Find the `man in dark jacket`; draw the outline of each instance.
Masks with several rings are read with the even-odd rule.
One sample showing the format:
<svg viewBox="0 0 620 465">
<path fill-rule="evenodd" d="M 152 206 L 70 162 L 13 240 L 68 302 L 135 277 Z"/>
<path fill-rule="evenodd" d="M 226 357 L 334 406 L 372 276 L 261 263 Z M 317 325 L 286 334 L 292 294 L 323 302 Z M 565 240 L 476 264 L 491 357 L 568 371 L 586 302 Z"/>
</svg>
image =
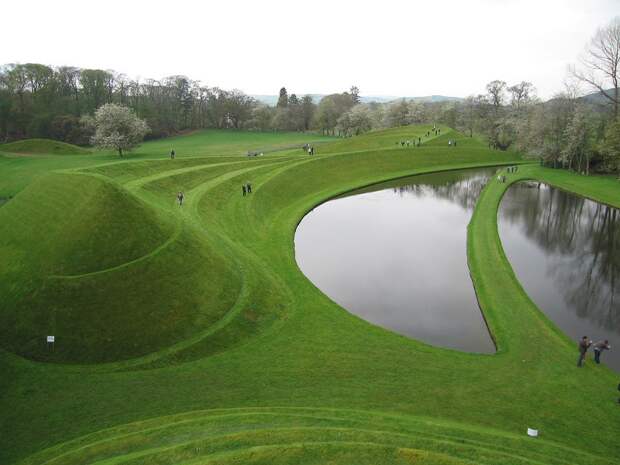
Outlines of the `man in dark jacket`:
<svg viewBox="0 0 620 465">
<path fill-rule="evenodd" d="M 588 348 L 592 345 L 592 341 L 588 339 L 588 337 L 587 336 L 583 336 L 578 345 L 580 355 L 577 364 L 578 368 L 579 367 L 583 366 L 583 363 L 586 357 L 586 355 Z"/>
<path fill-rule="evenodd" d="M 602 352 L 602 351 L 611 349 L 611 347 L 608 340 L 603 340 L 605 341 L 600 341 L 596 343 L 593 345 L 594 355 L 594 359 L 597 364 L 600 364 L 600 356 Z"/>
</svg>

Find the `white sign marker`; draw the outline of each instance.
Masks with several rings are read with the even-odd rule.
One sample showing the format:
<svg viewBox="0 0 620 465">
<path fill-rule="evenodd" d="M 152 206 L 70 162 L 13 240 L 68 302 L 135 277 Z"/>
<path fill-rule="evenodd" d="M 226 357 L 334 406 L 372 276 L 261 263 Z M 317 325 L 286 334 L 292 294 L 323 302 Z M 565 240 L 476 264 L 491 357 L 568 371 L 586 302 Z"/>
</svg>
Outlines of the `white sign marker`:
<svg viewBox="0 0 620 465">
<path fill-rule="evenodd" d="M 533 437 L 537 437 L 538 435 L 538 430 L 529 428 L 527 428 L 527 432 L 528 436 Z"/>
<path fill-rule="evenodd" d="M 47 336 L 47 342 L 50 343 L 54 343 L 55 341 L 55 336 Z"/>
</svg>

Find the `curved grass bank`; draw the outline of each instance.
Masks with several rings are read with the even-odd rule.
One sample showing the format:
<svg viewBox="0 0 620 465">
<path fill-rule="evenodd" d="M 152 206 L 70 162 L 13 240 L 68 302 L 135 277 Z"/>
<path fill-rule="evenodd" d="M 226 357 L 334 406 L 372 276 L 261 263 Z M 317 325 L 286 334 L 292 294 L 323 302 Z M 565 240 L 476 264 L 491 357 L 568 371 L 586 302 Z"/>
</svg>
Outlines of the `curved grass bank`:
<svg viewBox="0 0 620 465">
<path fill-rule="evenodd" d="M 104 168 L 86 164 L 80 168 L 91 175 L 104 175 L 218 252 L 223 266 L 236 270 L 240 279 L 227 313 L 206 332 L 133 361 L 87 366 L 37 363 L 0 351 L 0 464 L 161 463 L 316 463 L 527 464 L 617 464 L 620 450 L 617 438 L 620 411 L 615 404 L 615 378 L 609 370 L 591 366 L 576 370 L 573 344 L 551 325 L 524 294 L 502 252 L 497 234 L 496 213 L 505 185 L 492 182 L 483 193 L 469 229 L 469 262 L 482 307 L 497 341 L 497 355 L 470 354 L 430 346 L 377 327 L 349 314 L 322 294 L 298 271 L 292 247 L 295 227 L 304 214 L 320 202 L 351 189 L 401 176 L 453 168 L 495 165 L 518 162 L 516 155 L 493 151 L 442 127 L 443 137 L 424 140 L 421 148 L 394 148 L 402 134 L 426 133 L 426 127 L 414 127 L 381 134 L 380 148 L 345 150 L 305 158 L 299 151 L 266 156 L 259 160 L 212 158 L 208 155 L 179 166 L 162 160 L 113 163 Z M 153 285 L 146 291 L 163 306 L 171 296 Z M 190 265 L 201 255 L 179 249 L 178 261 Z M 187 203 L 181 210 L 173 201 L 179 188 L 186 189 Z M 240 185 L 251 180 L 254 194 L 242 198 Z M 525 436 L 527 426 L 541 430 L 537 440 Z M 460 150 L 447 147 L 447 138 L 458 138 Z"/>
</svg>

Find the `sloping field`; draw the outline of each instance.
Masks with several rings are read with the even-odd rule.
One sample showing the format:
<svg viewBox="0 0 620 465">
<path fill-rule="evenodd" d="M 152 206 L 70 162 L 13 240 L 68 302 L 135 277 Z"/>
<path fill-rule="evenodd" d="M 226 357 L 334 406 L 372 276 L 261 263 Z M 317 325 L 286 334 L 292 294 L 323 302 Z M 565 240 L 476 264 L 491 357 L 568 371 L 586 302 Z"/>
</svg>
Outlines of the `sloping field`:
<svg viewBox="0 0 620 465">
<path fill-rule="evenodd" d="M 478 296 L 498 347 L 496 355 L 469 354 L 430 346 L 372 325 L 344 311 L 313 286 L 300 272 L 294 260 L 293 234 L 302 216 L 319 203 L 348 190 L 397 177 L 441 170 L 522 162 L 517 155 L 493 150 L 444 126 L 439 136 L 426 137 L 428 125 L 382 131 L 322 145 L 312 158 L 295 149 L 249 159 L 239 155 L 241 133 L 201 150 L 203 133 L 145 144 L 134 160 L 85 162 L 36 179 L 0 209 L 0 260 L 8 265 L 0 270 L 0 370 L 0 464 L 204 464 L 208 463 L 309 464 L 618 464 L 620 446 L 616 440 L 620 411 L 614 403 L 616 377 L 605 367 L 574 368 L 575 347 L 532 303 L 517 282 L 498 242 L 495 214 L 506 185 L 491 181 L 481 198 L 469 230 L 468 257 Z M 617 199 L 617 187 L 606 184 L 600 191 L 578 183 L 582 191 Z M 395 142 L 419 134 L 423 141 L 420 147 L 402 147 Z M 172 145 L 181 154 L 177 160 L 163 159 Z M 47 334 L 57 335 L 53 351 L 43 342 Z M 528 426 L 541 430 L 536 440 L 524 435 Z M 518 170 L 532 177 L 544 175 L 534 167 Z M 271 133 L 273 147 L 291 143 L 289 135 L 277 141 Z M 242 197 L 241 185 L 250 181 L 253 193 Z M 186 194 L 183 207 L 175 202 L 179 190 Z"/>
<path fill-rule="evenodd" d="M 4 144 L 0 144 L 0 152 L 14 153 L 19 154 L 49 154 L 72 155 L 81 155 L 90 153 L 90 150 L 71 144 L 59 141 L 48 139 L 28 139 Z"/>
</svg>

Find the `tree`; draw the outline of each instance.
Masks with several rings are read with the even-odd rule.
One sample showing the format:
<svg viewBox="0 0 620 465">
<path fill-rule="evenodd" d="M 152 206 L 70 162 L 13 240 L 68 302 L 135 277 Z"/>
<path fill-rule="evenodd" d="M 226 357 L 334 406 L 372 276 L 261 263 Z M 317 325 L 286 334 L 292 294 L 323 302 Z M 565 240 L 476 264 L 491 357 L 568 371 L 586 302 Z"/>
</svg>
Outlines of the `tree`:
<svg viewBox="0 0 620 465">
<path fill-rule="evenodd" d="M 508 91 L 511 95 L 511 103 L 516 110 L 519 111 L 521 110 L 524 104 L 528 103 L 533 96 L 535 89 L 532 83 L 525 81 L 523 81 L 518 84 L 508 87 Z"/>
<path fill-rule="evenodd" d="M 319 104 L 316 115 L 318 126 L 325 132 L 333 132 L 337 124 L 338 118 L 354 106 L 351 94 L 346 92 L 339 94 L 331 94 L 322 98 Z"/>
<path fill-rule="evenodd" d="M 614 119 L 618 120 L 620 99 L 619 89 L 620 53 L 620 17 L 616 17 L 605 27 L 599 29 L 591 40 L 581 59 L 581 69 L 571 67 L 571 73 L 579 80 L 586 83 L 594 89 L 598 91 L 612 104 Z"/>
<path fill-rule="evenodd" d="M 352 86 L 350 89 L 350 94 L 355 105 L 359 104 L 361 101 L 359 93 L 360 92 L 358 87 L 356 86 Z"/>
<path fill-rule="evenodd" d="M 370 110 L 367 105 L 359 104 L 355 106 L 348 112 L 350 116 L 350 128 L 352 132 L 356 135 L 366 132 L 372 129 L 372 121 L 371 117 Z"/>
<path fill-rule="evenodd" d="M 503 106 L 505 97 L 504 93 L 506 88 L 506 82 L 499 80 L 494 80 L 487 84 L 486 88 L 489 96 L 489 101 L 496 111 Z"/>
<path fill-rule="evenodd" d="M 620 179 L 620 121 L 615 121 L 609 124 L 605 132 L 605 138 L 601 148 L 601 153 L 603 158 L 604 168 L 610 171 L 615 171 Z"/>
<path fill-rule="evenodd" d="M 127 107 L 115 104 L 105 104 L 96 111 L 90 123 L 95 128 L 95 133 L 90 142 L 95 146 L 102 149 L 113 149 L 118 151 L 120 157 L 123 157 L 123 151 L 129 150 L 138 145 L 149 131 L 148 125 L 142 120 L 138 118 L 132 110 Z"/>
<path fill-rule="evenodd" d="M 301 103 L 303 118 L 304 130 L 309 130 L 316 110 L 316 106 L 313 101 L 312 97 L 309 95 L 304 95 L 301 101 Z"/>
<path fill-rule="evenodd" d="M 323 98 L 319 104 L 315 116 L 317 126 L 321 129 L 324 134 L 332 132 L 336 125 L 339 116 L 335 102 L 331 99 Z"/>
<path fill-rule="evenodd" d="M 407 125 L 411 123 L 410 114 L 410 108 L 409 104 L 406 99 L 402 99 L 397 101 L 390 104 L 386 115 L 388 127 L 396 127 L 403 126 Z"/>
<path fill-rule="evenodd" d="M 578 105 L 575 110 L 572 118 L 565 130 L 566 145 L 562 153 L 564 159 L 568 164 L 568 169 L 575 168 L 577 171 L 589 173 L 589 167 L 591 151 L 587 114 L 585 109 L 582 105 Z"/>
<path fill-rule="evenodd" d="M 287 91 L 285 87 L 283 87 L 280 89 L 278 101 L 276 106 L 279 108 L 286 108 L 288 105 L 288 96 Z"/>
</svg>

